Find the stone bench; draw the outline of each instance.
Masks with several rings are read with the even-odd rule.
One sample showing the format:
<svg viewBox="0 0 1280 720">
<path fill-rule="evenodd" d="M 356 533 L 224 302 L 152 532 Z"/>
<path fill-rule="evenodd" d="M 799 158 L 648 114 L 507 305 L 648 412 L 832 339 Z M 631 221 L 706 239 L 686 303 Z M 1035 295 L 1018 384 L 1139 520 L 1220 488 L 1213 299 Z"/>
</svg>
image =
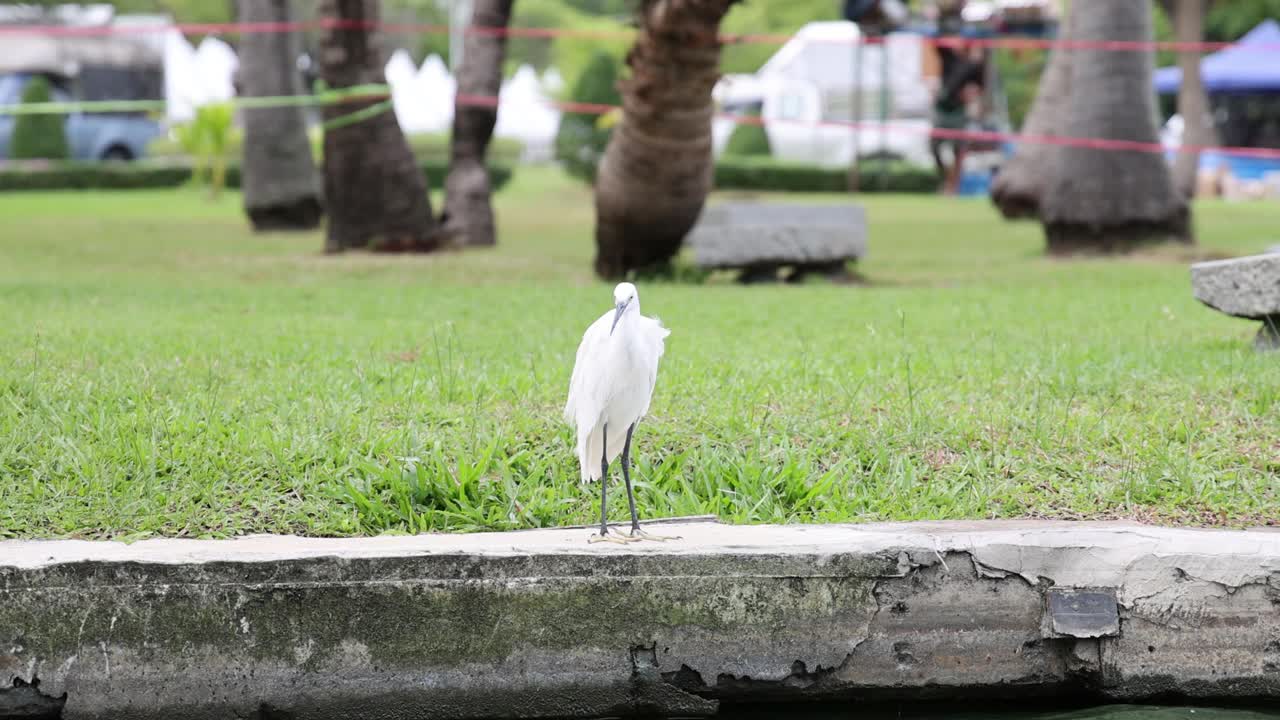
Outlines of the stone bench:
<svg viewBox="0 0 1280 720">
<path fill-rule="evenodd" d="M 1280 254 L 1266 254 L 1192 264 L 1191 277 L 1195 297 L 1207 306 L 1231 316 L 1259 321 L 1262 325 L 1255 341 L 1255 347 L 1261 350 L 1280 350 Z"/>
<path fill-rule="evenodd" d="M 787 281 L 798 281 L 811 272 L 843 277 L 846 261 L 859 259 L 866 254 L 867 236 L 865 214 L 861 206 L 844 204 L 840 205 L 738 202 L 707 206 L 687 239 L 697 267 L 708 270 L 741 269 L 740 282 L 764 282 L 776 280 L 780 269 L 791 268 Z"/>
</svg>

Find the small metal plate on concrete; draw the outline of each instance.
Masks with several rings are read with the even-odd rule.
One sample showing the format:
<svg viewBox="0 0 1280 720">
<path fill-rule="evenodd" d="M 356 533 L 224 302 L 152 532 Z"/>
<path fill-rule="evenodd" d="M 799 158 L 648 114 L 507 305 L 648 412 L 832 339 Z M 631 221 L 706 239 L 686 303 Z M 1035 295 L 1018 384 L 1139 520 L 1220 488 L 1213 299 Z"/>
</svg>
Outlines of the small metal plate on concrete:
<svg viewBox="0 0 1280 720">
<path fill-rule="evenodd" d="M 1048 590 L 1048 610 L 1051 630 L 1055 635 L 1079 638 L 1093 638 L 1119 635 L 1118 602 L 1114 589 L 1075 589 L 1054 587 Z"/>
<path fill-rule="evenodd" d="M 859 259 L 866 253 L 867 235 L 865 212 L 860 206 L 848 204 L 740 203 L 720 204 L 706 207 L 687 240 L 694 253 L 695 263 L 705 269 L 741 268 L 762 265 L 812 265 Z"/>
</svg>

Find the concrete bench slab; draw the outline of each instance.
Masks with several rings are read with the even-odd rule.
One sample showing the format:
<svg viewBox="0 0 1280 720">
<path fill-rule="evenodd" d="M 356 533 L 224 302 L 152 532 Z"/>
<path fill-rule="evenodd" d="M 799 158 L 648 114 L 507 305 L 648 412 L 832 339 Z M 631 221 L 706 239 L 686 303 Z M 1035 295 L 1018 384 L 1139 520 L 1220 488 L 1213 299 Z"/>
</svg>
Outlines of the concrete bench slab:
<svg viewBox="0 0 1280 720">
<path fill-rule="evenodd" d="M 702 269 L 740 269 L 744 271 L 742 279 L 747 282 L 775 279 L 779 268 L 793 268 L 792 280 L 811 272 L 834 273 L 842 271 L 845 262 L 864 257 L 867 245 L 867 230 L 864 210 L 859 206 L 848 204 L 832 205 L 812 204 L 734 202 L 707 206 L 686 241 L 693 251 L 695 264 Z"/>
<path fill-rule="evenodd" d="M 1280 350 L 1280 254 L 1263 254 L 1229 259 L 1197 263 L 1191 266 L 1191 279 L 1195 297 L 1207 306 L 1234 317 L 1261 321 L 1261 326 L 1254 345 L 1261 350 Z"/>
<path fill-rule="evenodd" d="M 257 536 L 225 541 L 150 540 L 133 544 L 75 541 L 0 541 L 0 716 L 9 703 L 46 704 L 66 718 L 386 718 L 597 717 L 652 713 L 690 717 L 711 715 L 721 701 L 781 700 L 884 701 L 1068 693 L 1127 702 L 1176 694 L 1207 700 L 1280 698 L 1280 533 L 1180 530 L 1125 523 L 999 522 L 792 526 L 729 526 L 705 522 L 654 527 L 681 540 L 620 546 L 587 543 L 588 529 L 350 539 Z"/>
</svg>

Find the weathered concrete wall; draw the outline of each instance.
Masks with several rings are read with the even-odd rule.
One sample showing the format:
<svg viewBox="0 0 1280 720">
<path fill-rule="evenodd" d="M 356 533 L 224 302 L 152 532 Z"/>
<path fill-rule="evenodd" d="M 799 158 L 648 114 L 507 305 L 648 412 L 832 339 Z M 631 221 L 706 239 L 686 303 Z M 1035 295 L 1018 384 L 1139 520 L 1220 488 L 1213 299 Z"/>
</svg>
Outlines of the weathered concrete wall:
<svg viewBox="0 0 1280 720">
<path fill-rule="evenodd" d="M 1173 530 L 1124 525 L 1009 523 L 756 527 L 697 524 L 655 529 L 684 536 L 667 544 L 588 545 L 585 530 L 339 540 L 255 537 L 228 541 L 155 540 L 130 545 L 69 541 L 0 543 L 0 688 L 0 715 L 42 705 L 69 718 L 219 718 L 584 717 L 656 711 L 701 716 L 714 711 L 718 700 L 751 698 L 872 699 L 1092 692 L 1102 697 L 1141 699 L 1172 692 L 1201 698 L 1280 697 L 1280 533 Z"/>
</svg>

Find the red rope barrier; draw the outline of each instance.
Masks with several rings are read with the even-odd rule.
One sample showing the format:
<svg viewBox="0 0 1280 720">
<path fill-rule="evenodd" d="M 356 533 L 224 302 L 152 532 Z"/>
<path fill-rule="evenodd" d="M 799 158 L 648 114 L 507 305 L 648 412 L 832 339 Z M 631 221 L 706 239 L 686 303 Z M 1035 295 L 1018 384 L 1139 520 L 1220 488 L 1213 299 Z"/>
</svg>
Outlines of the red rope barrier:
<svg viewBox="0 0 1280 720">
<path fill-rule="evenodd" d="M 1126 140 L 1098 138 L 1083 138 L 1055 135 L 1034 135 L 985 131 L 943 129 L 891 122 L 883 123 L 859 123 L 843 121 L 808 121 L 766 120 L 760 117 L 720 113 L 718 117 L 733 119 L 738 123 L 764 126 L 765 122 L 813 127 L 834 127 L 846 129 L 883 129 L 892 133 L 926 134 L 933 138 L 996 143 L 1008 142 L 1052 145 L 1113 151 L 1144 152 L 1148 153 L 1187 152 L 1213 153 L 1242 157 L 1280 160 L 1280 149 L 1241 147 L 1185 145 L 1178 148 L 1168 148 L 1157 142 L 1151 143 Z M 600 115 L 616 110 L 621 110 L 621 106 L 563 101 L 548 101 L 550 105 L 564 112 Z M 466 106 L 498 107 L 498 98 L 490 96 L 459 95 L 455 97 L 456 104 Z"/>
<path fill-rule="evenodd" d="M 198 23 L 85 26 L 13 25 L 0 27 L 0 36 L 26 35 L 91 36 L 178 31 L 186 34 L 295 32 L 328 29 L 375 29 L 400 34 L 436 34 L 448 32 L 447 25 L 380 23 L 323 19 L 312 21 L 257 23 Z M 1171 150 L 1160 144 L 1124 140 L 929 128 L 893 123 L 864 123 L 833 121 L 772 121 L 816 127 L 839 127 L 847 129 L 883 129 L 888 132 L 926 133 L 935 138 L 992 142 L 1032 143 L 1105 150 L 1162 153 Z M 948 38 L 922 38 L 939 46 L 973 45 L 1006 49 L 1064 49 L 1114 51 L 1142 51 L 1158 49 L 1200 52 L 1235 47 L 1238 43 L 1205 42 L 1197 43 L 1138 41 L 1100 41 L 1016 38 Z M 631 38 L 634 32 L 626 30 L 582 30 L 551 28 L 509 28 L 470 26 L 466 31 L 471 34 L 502 35 L 515 38 L 570 38 L 591 39 Z M 1263 159 L 1280 159 L 1280 149 L 1239 147 L 1183 146 L 1180 151 L 1213 153 Z M 792 35 L 721 35 L 721 41 L 730 44 L 781 44 L 791 39 Z M 552 102 L 560 111 L 600 115 L 619 108 L 615 106 L 572 102 Z M 455 101 L 461 105 L 497 107 L 497 97 L 458 96 Z M 879 43 L 885 39 L 879 37 L 854 39 L 818 39 L 814 41 L 850 44 L 858 42 Z M 721 115 L 746 124 L 764 124 L 762 118 L 731 115 Z M 1278 44 L 1254 44 L 1251 48 L 1280 51 Z"/>
<path fill-rule="evenodd" d="M 348 21 L 323 18 L 318 20 L 274 23 L 244 23 L 238 22 L 76 26 L 62 25 L 0 25 L 0 36 L 33 35 L 60 36 L 102 36 L 107 35 L 161 33 L 175 30 L 184 34 L 240 34 L 308 31 L 326 29 L 373 29 L 393 34 L 445 34 L 450 30 L 446 25 L 418 23 L 374 23 L 366 21 Z M 1009 50 L 1054 49 L 1113 51 L 1137 51 L 1212 52 L 1242 46 L 1237 42 L 1123 41 L 1025 38 L 1016 37 L 994 38 L 935 37 L 921 36 L 922 43 L 940 47 L 978 47 Z M 467 26 L 466 34 L 547 39 L 561 38 L 607 40 L 632 38 L 635 31 L 623 29 L 575 29 L 540 27 L 501 27 Z M 764 44 L 781 45 L 793 38 L 792 34 L 721 34 L 720 39 L 723 44 Z M 853 39 L 817 38 L 814 42 L 850 45 L 861 43 L 872 45 L 884 43 L 884 36 Z M 1254 43 L 1246 47 L 1267 52 L 1280 52 L 1279 43 Z"/>
</svg>

